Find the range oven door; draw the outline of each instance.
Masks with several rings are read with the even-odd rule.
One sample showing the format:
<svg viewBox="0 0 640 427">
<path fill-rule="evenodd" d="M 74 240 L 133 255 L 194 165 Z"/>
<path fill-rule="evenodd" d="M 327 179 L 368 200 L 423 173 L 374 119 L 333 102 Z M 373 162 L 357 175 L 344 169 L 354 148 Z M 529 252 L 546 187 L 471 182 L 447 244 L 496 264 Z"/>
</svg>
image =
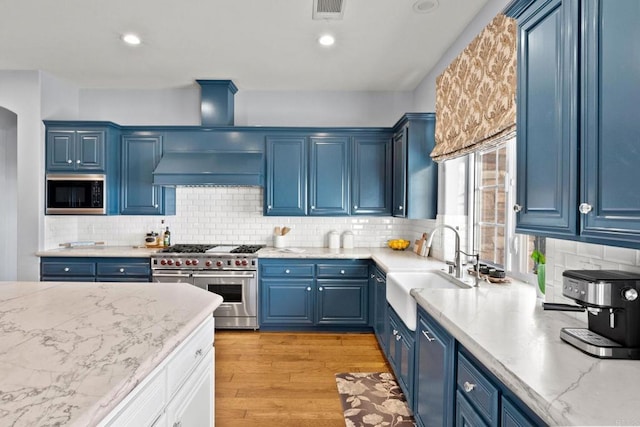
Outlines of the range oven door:
<svg viewBox="0 0 640 427">
<path fill-rule="evenodd" d="M 158 283 L 182 283 L 193 284 L 192 272 L 190 272 L 171 270 L 152 270 L 152 281 Z"/>
<path fill-rule="evenodd" d="M 194 285 L 223 297 L 223 302 L 214 313 L 217 327 L 257 327 L 257 279 L 255 271 L 221 271 L 219 272 L 194 272 L 193 277 Z"/>
</svg>

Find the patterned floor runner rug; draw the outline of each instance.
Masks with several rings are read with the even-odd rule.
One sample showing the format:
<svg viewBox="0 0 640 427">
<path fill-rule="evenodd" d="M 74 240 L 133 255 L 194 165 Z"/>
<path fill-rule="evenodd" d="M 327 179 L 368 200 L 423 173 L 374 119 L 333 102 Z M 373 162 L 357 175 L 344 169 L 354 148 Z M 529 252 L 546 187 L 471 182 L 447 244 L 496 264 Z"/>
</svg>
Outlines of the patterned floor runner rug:
<svg viewBox="0 0 640 427">
<path fill-rule="evenodd" d="M 393 374 L 387 373 L 340 373 L 335 375 L 339 394 L 343 408 L 346 427 L 386 426 L 395 427 L 415 427 L 415 421 L 402 392 Z"/>
</svg>

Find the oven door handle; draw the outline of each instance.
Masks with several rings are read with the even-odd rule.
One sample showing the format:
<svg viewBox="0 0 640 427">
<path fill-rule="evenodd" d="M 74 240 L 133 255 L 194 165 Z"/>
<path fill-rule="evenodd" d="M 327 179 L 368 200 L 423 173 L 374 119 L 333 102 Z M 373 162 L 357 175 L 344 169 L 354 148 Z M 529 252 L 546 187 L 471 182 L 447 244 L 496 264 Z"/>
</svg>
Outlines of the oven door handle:
<svg viewBox="0 0 640 427">
<path fill-rule="evenodd" d="M 194 274 L 193 277 L 196 278 L 240 278 L 238 279 L 244 278 L 248 278 L 250 279 L 255 278 L 255 274 L 243 274 L 239 275 L 235 274 Z"/>
<path fill-rule="evenodd" d="M 185 274 L 175 273 L 177 274 L 169 273 L 164 274 L 162 273 L 152 273 L 152 277 L 166 277 L 170 278 L 177 277 L 191 277 L 191 275 L 189 274 Z"/>
</svg>

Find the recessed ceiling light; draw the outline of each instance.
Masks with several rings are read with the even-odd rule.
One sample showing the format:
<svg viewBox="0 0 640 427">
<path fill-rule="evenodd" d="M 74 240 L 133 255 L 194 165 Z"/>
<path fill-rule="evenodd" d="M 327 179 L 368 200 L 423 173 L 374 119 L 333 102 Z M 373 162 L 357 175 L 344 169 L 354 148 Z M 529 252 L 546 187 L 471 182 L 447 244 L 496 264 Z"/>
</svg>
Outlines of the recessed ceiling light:
<svg viewBox="0 0 640 427">
<path fill-rule="evenodd" d="M 324 46 L 330 46 L 334 44 L 335 43 L 335 39 L 332 35 L 328 35 L 328 34 L 320 37 L 318 40 L 319 43 Z"/>
<path fill-rule="evenodd" d="M 429 13 L 435 10 L 439 5 L 438 0 L 418 0 L 414 3 L 413 8 L 416 13 Z"/>
<path fill-rule="evenodd" d="M 141 41 L 140 37 L 135 34 L 131 33 L 127 33 L 127 34 L 122 35 L 122 40 L 126 43 L 130 45 L 138 45 L 142 42 Z"/>
</svg>

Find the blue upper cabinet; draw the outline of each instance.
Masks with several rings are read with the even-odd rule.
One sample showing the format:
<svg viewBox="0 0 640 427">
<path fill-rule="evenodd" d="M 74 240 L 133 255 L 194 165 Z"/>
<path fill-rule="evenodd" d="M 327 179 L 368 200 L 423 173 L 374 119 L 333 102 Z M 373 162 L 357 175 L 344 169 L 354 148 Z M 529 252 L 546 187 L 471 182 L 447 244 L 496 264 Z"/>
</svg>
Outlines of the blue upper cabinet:
<svg viewBox="0 0 640 427">
<path fill-rule="evenodd" d="M 517 231 L 553 237 L 576 239 L 589 242 L 640 248 L 640 194 L 633 187 L 640 179 L 640 149 L 640 123 L 636 113 L 640 90 L 638 55 L 640 48 L 640 3 L 635 0 L 565 0 L 539 1 L 523 0 L 524 7 L 514 8 L 519 27 L 518 82 L 518 158 Z"/>
<path fill-rule="evenodd" d="M 392 177 L 389 172 L 392 168 L 392 151 L 391 138 L 387 136 L 374 136 L 368 137 L 358 136 L 353 138 L 351 170 L 351 215 L 391 215 Z"/>
<path fill-rule="evenodd" d="M 307 151 L 308 142 L 305 136 L 285 136 L 283 137 L 266 137 L 267 153 L 266 157 L 267 161 L 266 174 L 264 215 L 278 215 L 297 216 L 306 215 L 307 211 Z"/>
<path fill-rule="evenodd" d="M 640 247 L 640 191 L 636 188 L 640 178 L 640 123 L 637 104 L 640 100 L 640 2 L 636 0 L 584 0 L 583 5 L 584 33 L 581 46 L 582 98 L 581 134 L 583 139 L 581 178 L 582 183 L 581 194 L 578 204 L 581 220 L 581 235 L 588 239 L 597 239 L 627 246 Z"/>
<path fill-rule="evenodd" d="M 437 164 L 431 160 L 430 154 L 435 145 L 435 113 L 408 113 L 394 126 L 393 149 L 393 216 L 415 219 L 435 219 L 437 212 L 437 179 L 438 171 Z"/>
<path fill-rule="evenodd" d="M 106 142 L 107 129 L 90 129 L 86 130 L 70 129 L 65 130 L 52 128 L 48 128 L 46 140 L 46 162 L 47 172 L 75 172 L 82 173 L 105 172 Z"/>
<path fill-rule="evenodd" d="M 349 172 L 350 168 L 349 137 L 311 137 L 310 145 L 309 215 L 325 215 L 336 216 L 349 214 Z"/>
<path fill-rule="evenodd" d="M 517 206 L 517 231 L 549 234 L 559 236 L 576 234 L 577 166 L 577 83 L 576 42 L 577 18 L 575 11 L 570 9 L 570 1 L 553 0 L 549 2 L 539 2 L 530 7 L 519 19 L 519 31 L 517 119 Z"/>
<path fill-rule="evenodd" d="M 122 163 L 121 186 L 121 215 L 166 215 L 175 214 L 175 188 L 162 187 L 152 185 L 153 179 L 152 173 L 162 156 L 162 135 L 145 132 L 140 134 L 126 134 L 122 136 Z"/>
</svg>

